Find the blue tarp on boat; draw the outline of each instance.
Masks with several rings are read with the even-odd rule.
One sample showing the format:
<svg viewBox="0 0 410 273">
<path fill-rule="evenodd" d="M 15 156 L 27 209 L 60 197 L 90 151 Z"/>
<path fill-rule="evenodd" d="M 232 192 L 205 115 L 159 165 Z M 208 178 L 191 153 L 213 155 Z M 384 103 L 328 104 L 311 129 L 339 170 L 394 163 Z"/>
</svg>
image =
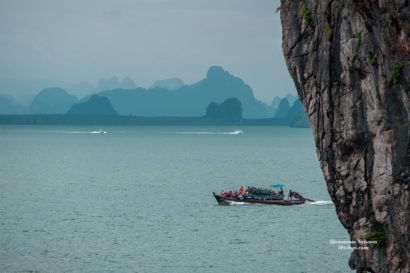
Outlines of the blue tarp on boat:
<svg viewBox="0 0 410 273">
<path fill-rule="evenodd" d="M 274 184 L 273 183 L 272 188 L 278 188 L 285 187 L 285 185 L 283 184 Z"/>
</svg>

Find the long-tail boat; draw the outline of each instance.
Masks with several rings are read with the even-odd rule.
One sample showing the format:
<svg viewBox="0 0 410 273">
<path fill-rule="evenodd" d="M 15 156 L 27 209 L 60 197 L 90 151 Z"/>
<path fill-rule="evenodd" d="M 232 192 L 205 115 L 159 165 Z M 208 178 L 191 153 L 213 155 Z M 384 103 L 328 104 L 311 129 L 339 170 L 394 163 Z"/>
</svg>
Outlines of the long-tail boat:
<svg viewBox="0 0 410 273">
<path fill-rule="evenodd" d="M 271 186 L 274 188 L 280 187 L 280 189 L 277 193 L 273 190 L 261 187 L 248 187 L 245 191 L 243 187 L 238 191 L 223 191 L 219 194 L 213 193 L 214 198 L 215 198 L 219 205 L 251 204 L 256 204 L 277 205 L 286 206 L 299 205 L 303 204 L 307 202 L 313 202 L 315 201 L 304 197 L 299 193 L 290 190 L 288 197 L 286 200 L 282 190 L 283 184 L 275 184 Z"/>
</svg>

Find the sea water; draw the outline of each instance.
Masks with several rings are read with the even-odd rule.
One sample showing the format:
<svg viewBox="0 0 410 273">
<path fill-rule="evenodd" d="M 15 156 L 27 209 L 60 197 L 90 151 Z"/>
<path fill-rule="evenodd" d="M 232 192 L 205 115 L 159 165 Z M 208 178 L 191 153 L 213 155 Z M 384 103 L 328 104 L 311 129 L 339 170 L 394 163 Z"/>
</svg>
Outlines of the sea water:
<svg viewBox="0 0 410 273">
<path fill-rule="evenodd" d="M 318 162 L 310 129 L 294 129 L 283 127 L 138 127 L 48 126 L 1 126 L 0 134 L 0 272 L 180 272 L 333 272 L 349 272 L 347 261 L 350 254 L 348 250 L 341 250 L 329 240 L 348 240 L 347 234 L 337 219 L 334 206 L 329 198 Z M 300 192 L 306 197 L 319 201 L 312 204 L 288 207 L 255 205 L 218 206 L 211 193 L 250 185 L 270 185 L 274 183 L 286 184 L 285 193 L 290 189 Z"/>
</svg>

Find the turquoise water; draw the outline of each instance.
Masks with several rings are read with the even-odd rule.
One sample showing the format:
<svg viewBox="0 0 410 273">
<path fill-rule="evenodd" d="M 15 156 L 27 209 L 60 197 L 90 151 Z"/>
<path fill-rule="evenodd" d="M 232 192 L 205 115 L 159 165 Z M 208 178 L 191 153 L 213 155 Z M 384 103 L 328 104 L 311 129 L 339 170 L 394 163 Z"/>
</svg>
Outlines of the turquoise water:
<svg viewBox="0 0 410 273">
<path fill-rule="evenodd" d="M 330 201 L 318 164 L 310 129 L 293 129 L 282 127 L 105 127 L 106 134 L 97 134 L 97 127 L 41 126 L 2 126 L 0 133 L 0 272 L 237 272 L 246 271 L 259 272 L 349 272 L 347 264 L 350 251 L 338 250 L 337 246 L 329 244 L 329 240 L 347 240 L 348 236 L 335 216 L 335 207 L 329 202 L 291 207 L 251 205 L 224 207 L 216 204 L 211 192 L 226 189 L 238 189 L 242 185 L 268 185 L 272 183 L 285 183 L 289 187 L 315 200 Z M 226 134 L 235 130 L 242 130 L 244 135 Z"/>
</svg>

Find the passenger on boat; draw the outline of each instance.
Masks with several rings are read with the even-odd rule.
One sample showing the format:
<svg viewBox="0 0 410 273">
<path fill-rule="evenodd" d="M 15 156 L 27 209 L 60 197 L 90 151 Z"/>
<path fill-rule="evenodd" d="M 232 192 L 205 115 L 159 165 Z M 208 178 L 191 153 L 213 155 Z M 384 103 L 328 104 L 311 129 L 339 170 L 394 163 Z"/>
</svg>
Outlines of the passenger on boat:
<svg viewBox="0 0 410 273">
<path fill-rule="evenodd" d="M 303 197 L 297 192 L 293 192 L 293 196 L 297 199 L 303 199 Z"/>
<path fill-rule="evenodd" d="M 240 194 L 243 194 L 245 190 L 244 190 L 243 186 L 241 186 L 239 192 L 240 190 Z"/>
<path fill-rule="evenodd" d="M 283 195 L 283 189 L 284 188 L 280 187 L 279 194 Z"/>
<path fill-rule="evenodd" d="M 293 192 L 291 190 L 290 188 L 288 196 L 288 200 L 292 200 L 293 198 Z"/>
</svg>

